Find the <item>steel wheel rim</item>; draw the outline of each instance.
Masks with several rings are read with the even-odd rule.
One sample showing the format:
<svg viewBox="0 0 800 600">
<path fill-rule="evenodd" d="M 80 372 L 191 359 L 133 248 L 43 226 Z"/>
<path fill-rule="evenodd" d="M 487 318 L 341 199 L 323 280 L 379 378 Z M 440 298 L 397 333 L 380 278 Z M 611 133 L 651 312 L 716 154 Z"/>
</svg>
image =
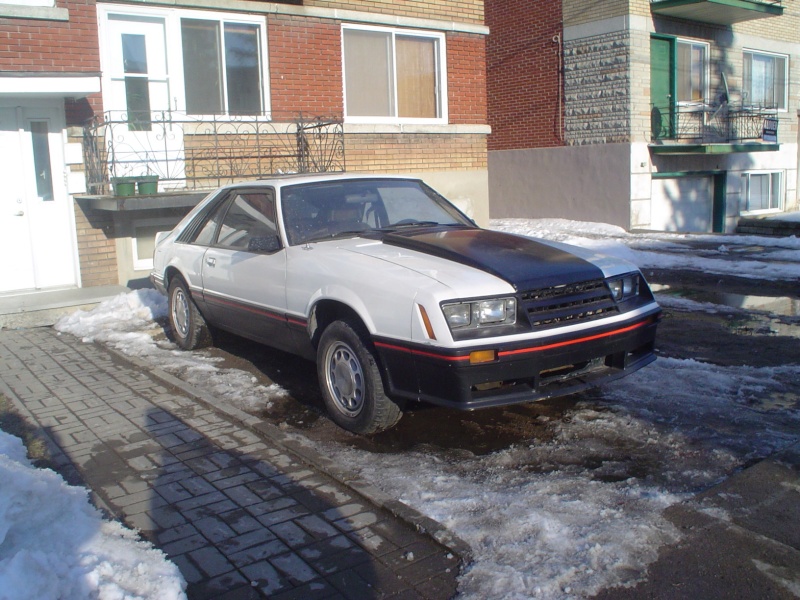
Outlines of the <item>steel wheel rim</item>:
<svg viewBox="0 0 800 600">
<path fill-rule="evenodd" d="M 188 299 L 181 288 L 177 288 L 173 294 L 172 311 L 172 319 L 177 333 L 182 337 L 186 337 L 189 330 L 189 308 Z"/>
<path fill-rule="evenodd" d="M 355 353 L 348 345 L 338 341 L 328 349 L 325 360 L 326 372 L 326 384 L 337 409 L 348 417 L 357 417 L 363 408 L 366 391 L 364 374 L 360 362 Z"/>
</svg>

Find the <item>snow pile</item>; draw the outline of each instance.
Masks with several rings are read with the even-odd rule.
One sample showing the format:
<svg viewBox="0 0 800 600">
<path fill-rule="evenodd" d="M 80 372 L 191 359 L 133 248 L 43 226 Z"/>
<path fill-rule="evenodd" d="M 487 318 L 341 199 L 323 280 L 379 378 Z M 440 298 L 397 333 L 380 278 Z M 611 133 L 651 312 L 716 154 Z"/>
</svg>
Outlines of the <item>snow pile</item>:
<svg viewBox="0 0 800 600">
<path fill-rule="evenodd" d="M 162 320 L 167 316 L 168 306 L 166 298 L 154 289 L 143 289 L 121 294 L 88 311 L 79 310 L 60 319 L 54 326 L 57 331 L 71 333 L 86 342 L 97 342 L 104 343 L 130 356 L 141 358 L 197 387 L 226 400 L 243 410 L 268 412 L 273 405 L 273 400 L 285 398 L 289 394 L 276 383 L 268 386 L 256 385 L 256 379 L 241 370 L 220 368 L 215 364 L 220 361 L 203 352 L 186 353 L 166 339 L 158 339 L 163 330 L 155 321 Z"/>
<path fill-rule="evenodd" d="M 175 600 L 184 598 L 185 582 L 176 566 L 167 561 L 164 554 L 147 543 L 138 540 L 136 534 L 117 523 L 103 520 L 100 513 L 89 504 L 86 489 L 70 486 L 54 471 L 34 469 L 27 459 L 23 444 L 18 438 L 0 431 L 0 600 L 40 600 L 49 598 L 115 600 Z"/>
</svg>

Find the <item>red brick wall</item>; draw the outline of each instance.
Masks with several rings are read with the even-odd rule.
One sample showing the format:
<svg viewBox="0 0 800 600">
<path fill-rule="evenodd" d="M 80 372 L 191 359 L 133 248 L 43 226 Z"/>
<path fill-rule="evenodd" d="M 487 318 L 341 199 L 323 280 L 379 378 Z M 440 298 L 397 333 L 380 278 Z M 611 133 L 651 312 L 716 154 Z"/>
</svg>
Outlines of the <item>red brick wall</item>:
<svg viewBox="0 0 800 600">
<path fill-rule="evenodd" d="M 488 95 L 489 117 L 492 133 L 489 137 L 489 150 L 499 150 L 557 146 L 564 145 L 562 140 L 563 106 L 561 93 L 559 44 L 553 38 L 562 34 L 562 2 L 558 0 L 490 0 L 485 3 L 486 23 L 491 31 L 487 44 Z"/>
<path fill-rule="evenodd" d="M 100 68 L 96 12 L 94 0 L 58 0 L 57 7 L 69 9 L 69 22 L 56 21 L 0 18 L 0 71 L 49 72 L 75 72 L 100 73 Z"/>
<path fill-rule="evenodd" d="M 343 94 L 340 25 L 335 21 L 285 16 L 269 16 L 268 23 L 269 61 L 272 108 L 273 118 L 278 121 L 294 119 L 301 112 L 306 116 L 342 117 L 343 113 Z"/>
<path fill-rule="evenodd" d="M 268 19 L 268 32 L 271 96 L 273 117 L 276 121 L 291 120 L 300 112 L 307 116 L 342 116 L 344 112 L 341 45 L 341 23 L 327 20 L 271 15 Z M 487 123 L 485 53 L 485 36 L 464 34 L 447 34 L 447 58 L 450 123 L 483 124 Z"/>
<path fill-rule="evenodd" d="M 487 113 L 486 42 L 486 36 L 459 34 L 448 34 L 447 39 L 447 63 L 448 75 L 449 119 L 451 124 L 487 124 Z"/>
<path fill-rule="evenodd" d="M 69 21 L 0 18 L 0 71 L 42 73 L 85 73 L 89 75 L 100 75 L 100 61 L 95 0 L 57 0 L 57 7 L 69 9 Z M 81 124 L 92 112 L 101 108 L 100 95 L 73 103 L 68 101 L 68 124 Z"/>
</svg>

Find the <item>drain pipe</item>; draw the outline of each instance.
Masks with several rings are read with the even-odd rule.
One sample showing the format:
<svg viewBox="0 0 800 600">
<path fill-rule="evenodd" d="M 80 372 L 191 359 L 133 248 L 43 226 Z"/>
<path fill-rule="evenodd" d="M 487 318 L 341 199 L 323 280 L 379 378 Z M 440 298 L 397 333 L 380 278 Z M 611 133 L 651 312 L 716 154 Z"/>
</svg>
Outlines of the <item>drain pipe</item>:
<svg viewBox="0 0 800 600">
<path fill-rule="evenodd" d="M 563 61 L 562 42 L 560 34 L 553 35 L 552 41 L 557 45 L 558 67 L 558 139 L 563 142 L 564 140 L 563 108 L 562 104 L 563 84 Z"/>
</svg>

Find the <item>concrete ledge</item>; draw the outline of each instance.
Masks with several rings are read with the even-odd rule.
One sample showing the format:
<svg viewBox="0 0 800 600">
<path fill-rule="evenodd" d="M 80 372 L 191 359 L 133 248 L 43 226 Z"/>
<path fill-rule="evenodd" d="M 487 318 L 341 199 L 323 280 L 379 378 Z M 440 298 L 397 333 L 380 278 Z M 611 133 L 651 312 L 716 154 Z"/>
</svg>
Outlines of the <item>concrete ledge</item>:
<svg viewBox="0 0 800 600">
<path fill-rule="evenodd" d="M 63 316 L 80 309 L 90 309 L 103 301 L 130 290 L 123 285 L 80 288 L 71 288 L 41 291 L 34 291 L 0 296 L 0 328 L 20 328 L 50 326 Z"/>
</svg>

